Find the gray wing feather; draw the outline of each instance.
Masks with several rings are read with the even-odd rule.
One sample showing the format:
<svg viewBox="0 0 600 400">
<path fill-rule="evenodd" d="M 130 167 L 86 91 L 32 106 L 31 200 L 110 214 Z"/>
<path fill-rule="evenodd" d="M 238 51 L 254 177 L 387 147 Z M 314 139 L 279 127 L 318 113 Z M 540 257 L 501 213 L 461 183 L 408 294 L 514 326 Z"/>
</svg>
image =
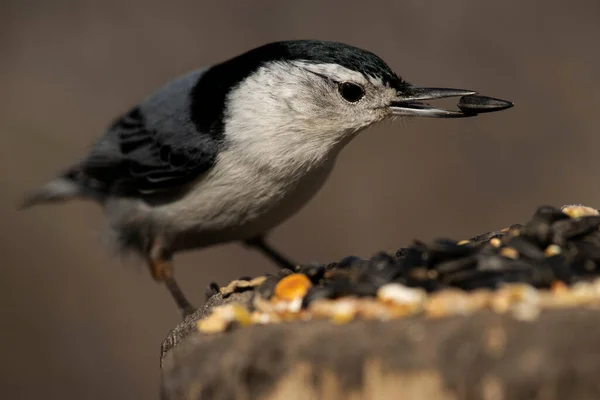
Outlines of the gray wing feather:
<svg viewBox="0 0 600 400">
<path fill-rule="evenodd" d="M 191 119 L 191 92 L 207 68 L 203 68 L 190 73 L 169 83 L 114 122 L 107 132 L 91 150 L 87 157 L 78 165 L 78 179 L 83 185 L 104 193 L 115 195 L 137 195 L 176 190 L 180 189 L 213 166 L 221 142 L 208 132 L 199 132 Z"/>
<path fill-rule="evenodd" d="M 196 70 L 168 83 L 114 122 L 83 159 L 73 165 L 58 177 L 25 196 L 21 204 L 24 209 L 39 203 L 65 200 L 69 198 L 81 196 L 101 200 L 110 195 L 142 197 L 157 194 L 165 195 L 177 194 L 214 165 L 222 140 L 220 135 L 207 129 L 201 132 L 192 119 L 192 114 L 204 115 L 202 110 L 193 109 L 193 97 L 202 92 L 201 78 L 209 67 Z"/>
</svg>

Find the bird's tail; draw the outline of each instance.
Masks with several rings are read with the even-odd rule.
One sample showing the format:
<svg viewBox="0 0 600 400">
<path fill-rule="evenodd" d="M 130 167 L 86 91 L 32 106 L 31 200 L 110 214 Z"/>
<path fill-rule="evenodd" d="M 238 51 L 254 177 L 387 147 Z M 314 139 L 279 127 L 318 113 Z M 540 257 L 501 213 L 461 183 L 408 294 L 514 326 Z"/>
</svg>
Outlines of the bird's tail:
<svg viewBox="0 0 600 400">
<path fill-rule="evenodd" d="M 77 182 L 76 175 L 76 170 L 70 170 L 63 174 L 41 186 L 25 194 L 19 206 L 19 209 L 26 209 L 39 204 L 65 201 L 83 194 L 83 187 Z"/>
</svg>

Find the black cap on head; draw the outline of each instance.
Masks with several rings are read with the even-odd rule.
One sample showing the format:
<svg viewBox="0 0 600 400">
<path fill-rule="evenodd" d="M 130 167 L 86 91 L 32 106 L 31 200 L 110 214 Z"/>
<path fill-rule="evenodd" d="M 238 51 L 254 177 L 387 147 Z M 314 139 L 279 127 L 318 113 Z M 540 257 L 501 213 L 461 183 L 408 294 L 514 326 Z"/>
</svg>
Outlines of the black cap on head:
<svg viewBox="0 0 600 400">
<path fill-rule="evenodd" d="M 324 41 L 310 40 L 300 40 L 274 43 L 275 48 L 271 50 L 268 49 L 269 45 L 266 46 L 268 51 L 276 50 L 274 56 L 280 59 L 301 60 L 317 63 L 334 63 L 369 76 L 381 78 L 384 83 L 392 87 L 399 87 L 404 84 L 401 78 L 395 74 L 385 62 L 378 56 L 366 50 L 341 43 Z M 277 51 L 284 53 L 278 56 Z"/>
</svg>

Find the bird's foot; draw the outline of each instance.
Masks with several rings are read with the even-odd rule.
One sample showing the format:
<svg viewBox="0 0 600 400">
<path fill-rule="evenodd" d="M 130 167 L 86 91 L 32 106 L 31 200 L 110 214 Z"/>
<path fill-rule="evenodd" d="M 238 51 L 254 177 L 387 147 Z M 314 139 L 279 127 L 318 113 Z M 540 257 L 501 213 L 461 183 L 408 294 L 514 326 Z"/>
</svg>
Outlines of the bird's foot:
<svg viewBox="0 0 600 400">
<path fill-rule="evenodd" d="M 195 307 L 189 302 L 174 278 L 173 277 L 169 277 L 165 279 L 164 278 L 163 282 L 169 291 L 177 306 L 184 320 L 187 317 L 197 311 L 197 308 Z"/>
<path fill-rule="evenodd" d="M 244 241 L 244 245 L 251 247 L 260 251 L 261 252 L 273 261 L 274 261 L 277 266 L 283 269 L 295 270 L 296 263 L 292 261 L 273 248 L 272 246 L 268 244 L 263 236 L 252 238 Z"/>
<path fill-rule="evenodd" d="M 177 306 L 181 314 L 184 319 L 188 316 L 192 314 L 197 310 L 187 299 L 174 277 L 174 269 L 171 259 L 160 245 L 160 241 L 155 241 L 149 255 L 149 266 L 151 274 L 156 281 L 164 284 L 169 291 Z"/>
</svg>

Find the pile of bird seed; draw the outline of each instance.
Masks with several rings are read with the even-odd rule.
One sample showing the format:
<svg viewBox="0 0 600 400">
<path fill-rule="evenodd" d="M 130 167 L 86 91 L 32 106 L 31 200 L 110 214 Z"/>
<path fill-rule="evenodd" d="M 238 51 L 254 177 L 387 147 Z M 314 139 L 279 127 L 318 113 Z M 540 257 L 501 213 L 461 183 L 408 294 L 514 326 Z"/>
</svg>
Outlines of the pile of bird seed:
<svg viewBox="0 0 600 400">
<path fill-rule="evenodd" d="M 416 241 L 409 248 L 401 248 L 393 255 L 381 252 L 369 259 L 347 257 L 335 263 L 302 265 L 293 270 L 281 270 L 278 274 L 234 281 L 222 289 L 213 283 L 210 287 L 225 297 L 240 291 L 254 290 L 251 305 L 231 303 L 214 308 L 212 314 L 198 322 L 199 330 L 206 333 L 222 332 L 230 327 L 324 318 L 340 324 L 357 318 L 387 320 L 414 315 L 437 317 L 468 314 L 485 309 L 501 313 L 511 312 L 515 317 L 524 320 L 533 320 L 543 308 L 581 306 L 600 307 L 600 215 L 598 210 L 580 205 L 569 205 L 559 209 L 548 206 L 540 207 L 525 225 L 516 225 L 461 241 L 440 239 L 427 243 Z"/>
</svg>

